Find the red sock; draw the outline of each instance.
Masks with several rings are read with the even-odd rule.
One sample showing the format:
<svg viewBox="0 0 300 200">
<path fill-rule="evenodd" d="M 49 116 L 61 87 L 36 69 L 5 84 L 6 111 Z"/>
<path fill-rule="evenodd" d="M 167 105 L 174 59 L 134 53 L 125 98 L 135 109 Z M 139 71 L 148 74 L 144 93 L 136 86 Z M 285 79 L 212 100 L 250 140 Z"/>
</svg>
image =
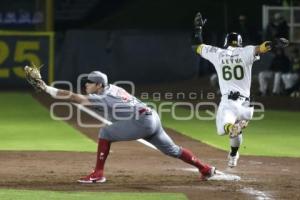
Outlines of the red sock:
<svg viewBox="0 0 300 200">
<path fill-rule="evenodd" d="M 179 158 L 185 162 L 190 164 L 196 167 L 200 170 L 202 170 L 203 169 L 205 165 L 202 163 L 201 162 L 190 150 L 183 148 L 181 148 L 181 154 Z"/>
<path fill-rule="evenodd" d="M 95 170 L 96 171 L 103 174 L 104 166 L 106 159 L 109 153 L 110 147 L 110 141 L 103 139 L 100 138 L 98 141 L 98 145 L 97 158 Z"/>
</svg>

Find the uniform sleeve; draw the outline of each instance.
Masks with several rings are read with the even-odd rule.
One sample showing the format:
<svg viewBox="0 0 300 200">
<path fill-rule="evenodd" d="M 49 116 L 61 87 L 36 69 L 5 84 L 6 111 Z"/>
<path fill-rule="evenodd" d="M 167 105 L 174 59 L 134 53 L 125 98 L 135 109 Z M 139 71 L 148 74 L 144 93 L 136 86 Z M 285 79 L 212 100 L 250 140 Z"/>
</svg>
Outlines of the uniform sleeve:
<svg viewBox="0 0 300 200">
<path fill-rule="evenodd" d="M 254 61 L 259 60 L 259 56 L 258 58 L 255 54 L 255 48 L 257 47 L 250 45 L 252 46 L 247 46 L 243 48 L 243 56 L 245 61 L 248 65 L 252 65 Z"/>
<path fill-rule="evenodd" d="M 88 97 L 87 95 L 89 101 L 93 104 L 97 104 L 97 103 L 101 104 L 105 104 L 106 103 L 106 99 L 104 95 L 89 94 Z"/>
<path fill-rule="evenodd" d="M 214 64 L 217 61 L 218 57 L 218 53 L 219 49 L 220 48 L 209 45 L 208 45 L 203 44 L 199 45 L 197 49 L 197 53 L 201 55 L 204 58 L 208 60 L 212 63 Z"/>
<path fill-rule="evenodd" d="M 100 113 L 100 115 L 102 115 L 106 113 L 107 111 L 108 106 L 107 104 L 107 100 L 105 96 L 103 95 L 102 95 L 91 94 L 87 95 L 89 102 L 90 100 L 91 105 L 87 106 L 91 108 L 91 109 L 95 109 L 96 112 Z"/>
</svg>

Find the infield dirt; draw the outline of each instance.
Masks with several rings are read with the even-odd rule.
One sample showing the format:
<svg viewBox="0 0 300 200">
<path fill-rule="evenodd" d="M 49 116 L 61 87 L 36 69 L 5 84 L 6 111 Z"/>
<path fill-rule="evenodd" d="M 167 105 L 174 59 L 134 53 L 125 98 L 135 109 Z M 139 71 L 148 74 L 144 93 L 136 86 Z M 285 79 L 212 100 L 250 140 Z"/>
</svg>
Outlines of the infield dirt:
<svg viewBox="0 0 300 200">
<path fill-rule="evenodd" d="M 219 170 L 238 175 L 241 177 L 241 181 L 200 181 L 198 172 L 187 171 L 184 169 L 191 167 L 179 160 L 166 156 L 161 153 L 135 141 L 129 142 L 118 142 L 112 144 L 111 152 L 106 164 L 105 170 L 105 174 L 108 181 L 104 184 L 81 185 L 75 182 L 80 177 L 86 175 L 93 169 L 95 162 L 95 153 L 64 152 L 30 152 L 0 151 L 0 161 L 1 165 L 0 172 L 0 188 L 70 191 L 121 192 L 125 191 L 136 192 L 177 192 L 184 193 L 190 200 L 203 199 L 300 199 L 300 195 L 298 191 L 300 187 L 300 158 L 294 158 L 242 156 L 241 157 L 238 167 L 233 169 L 228 169 L 226 165 L 227 152 L 218 150 L 200 142 L 187 137 L 180 134 L 171 129 L 166 129 L 168 133 L 178 145 L 186 147 L 190 149 L 205 162 L 215 165 Z M 96 141 L 97 140 L 98 130 L 94 128 L 80 128 L 76 123 L 75 116 L 67 123 L 69 123 L 86 135 Z M 48 107 L 53 100 L 46 95 L 35 96 L 44 106 Z M 85 120 L 93 120 L 88 115 L 83 114 Z M 57 114 L 64 113 L 64 109 L 56 110 Z"/>
</svg>

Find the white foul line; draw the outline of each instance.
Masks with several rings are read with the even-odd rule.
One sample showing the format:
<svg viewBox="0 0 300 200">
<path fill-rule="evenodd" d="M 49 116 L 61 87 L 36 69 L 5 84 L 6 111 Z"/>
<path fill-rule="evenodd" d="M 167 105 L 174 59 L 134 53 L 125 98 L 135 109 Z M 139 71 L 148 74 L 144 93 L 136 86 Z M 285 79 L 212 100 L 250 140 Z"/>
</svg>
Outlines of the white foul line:
<svg viewBox="0 0 300 200">
<path fill-rule="evenodd" d="M 261 192 L 263 191 L 256 190 L 250 187 L 248 188 L 242 188 L 240 191 L 244 193 L 248 194 L 252 196 L 255 196 L 255 199 L 260 200 L 271 200 L 274 198 L 267 193 Z"/>
<path fill-rule="evenodd" d="M 111 125 L 112 123 L 112 122 L 106 119 L 99 115 L 95 112 L 88 108 L 80 104 L 75 103 L 71 103 L 79 109 L 83 111 L 92 117 L 102 122 L 107 125 Z M 155 146 L 148 142 L 142 139 L 138 139 L 137 141 L 153 149 L 157 150 L 157 148 Z"/>
</svg>

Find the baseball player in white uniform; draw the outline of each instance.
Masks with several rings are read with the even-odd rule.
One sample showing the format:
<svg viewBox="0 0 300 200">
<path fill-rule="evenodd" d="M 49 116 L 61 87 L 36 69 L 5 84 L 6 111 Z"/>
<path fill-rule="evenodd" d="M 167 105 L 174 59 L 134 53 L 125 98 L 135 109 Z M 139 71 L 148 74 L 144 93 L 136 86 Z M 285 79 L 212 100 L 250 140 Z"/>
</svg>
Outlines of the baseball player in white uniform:
<svg viewBox="0 0 300 200">
<path fill-rule="evenodd" d="M 196 52 L 204 58 L 210 61 L 214 66 L 218 75 L 219 85 L 222 96 L 217 113 L 216 119 L 217 133 L 220 135 L 229 135 L 231 149 L 228 158 L 228 166 L 233 167 L 237 166 L 237 162 L 239 158 L 238 150 L 242 142 L 242 129 L 246 127 L 249 120 L 253 117 L 254 108 L 250 106 L 250 100 L 251 74 L 252 66 L 255 60 L 257 60 L 259 54 L 265 53 L 270 50 L 274 43 L 269 41 L 264 42 L 258 46 L 253 46 L 251 45 L 243 47 L 242 44 L 242 36 L 236 33 L 228 33 L 225 38 L 224 48 L 220 48 L 204 44 L 202 38 L 202 28 L 205 23 L 200 13 L 197 13 L 194 21 L 195 31 Z"/>
</svg>

